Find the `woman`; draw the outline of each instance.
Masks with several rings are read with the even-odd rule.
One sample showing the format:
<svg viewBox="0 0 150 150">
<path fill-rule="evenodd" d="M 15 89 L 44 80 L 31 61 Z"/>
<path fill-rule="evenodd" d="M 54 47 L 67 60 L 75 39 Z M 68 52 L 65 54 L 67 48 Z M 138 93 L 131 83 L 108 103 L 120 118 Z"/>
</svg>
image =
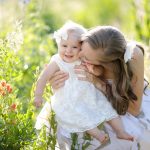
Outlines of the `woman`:
<svg viewBox="0 0 150 150">
<path fill-rule="evenodd" d="M 117 111 L 121 116 L 122 120 L 123 120 L 126 131 L 135 136 L 136 139 L 143 144 L 143 141 L 150 145 L 150 141 L 144 141 L 144 136 L 143 134 L 145 130 L 147 135 L 150 122 L 150 111 L 143 108 L 143 111 L 147 110 L 145 115 L 142 119 L 141 116 L 142 100 L 144 85 L 144 50 L 139 46 L 134 43 L 128 44 L 121 33 L 118 29 L 108 26 L 103 26 L 101 27 L 97 27 L 90 30 L 87 34 L 82 37 L 82 49 L 80 53 L 80 56 L 85 63 L 86 64 L 91 64 L 97 66 L 93 68 L 92 72 L 89 72 L 85 65 L 76 66 L 75 70 L 77 74 L 82 74 L 82 77 L 79 77 L 80 80 L 86 80 L 94 83 L 99 90 L 103 91 L 112 105 Z M 68 77 L 66 73 L 61 72 L 57 72 L 54 77 L 51 81 L 54 89 L 63 86 Z M 96 74 L 99 64 L 104 68 L 104 72 L 102 77 L 100 78 L 92 74 Z M 106 124 L 107 131 L 109 132 L 111 138 L 114 136 L 114 133 L 110 127 Z M 103 148 L 107 150 L 107 147 Z M 121 147 L 118 149 L 122 149 Z"/>
</svg>

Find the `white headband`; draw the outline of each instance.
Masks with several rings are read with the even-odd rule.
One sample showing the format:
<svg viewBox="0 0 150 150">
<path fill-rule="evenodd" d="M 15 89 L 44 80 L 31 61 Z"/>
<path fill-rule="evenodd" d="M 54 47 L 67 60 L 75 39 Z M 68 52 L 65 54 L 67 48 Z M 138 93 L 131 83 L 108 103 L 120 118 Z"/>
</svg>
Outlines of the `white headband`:
<svg viewBox="0 0 150 150">
<path fill-rule="evenodd" d="M 72 21 L 67 21 L 59 30 L 55 31 L 53 37 L 56 41 L 58 43 L 60 43 L 61 39 L 66 40 L 68 39 L 68 35 L 67 31 L 70 30 L 78 30 L 78 32 L 80 35 L 84 33 L 86 33 L 87 30 L 82 26 Z"/>
<path fill-rule="evenodd" d="M 133 51 L 136 46 L 136 43 L 132 41 L 133 42 L 128 42 L 126 48 L 124 55 L 124 60 L 126 64 L 132 57 Z"/>
<path fill-rule="evenodd" d="M 58 43 L 60 43 L 61 39 L 66 40 L 67 40 L 68 36 L 67 32 L 63 32 L 60 30 L 56 31 L 55 30 L 53 37 L 56 41 Z"/>
</svg>

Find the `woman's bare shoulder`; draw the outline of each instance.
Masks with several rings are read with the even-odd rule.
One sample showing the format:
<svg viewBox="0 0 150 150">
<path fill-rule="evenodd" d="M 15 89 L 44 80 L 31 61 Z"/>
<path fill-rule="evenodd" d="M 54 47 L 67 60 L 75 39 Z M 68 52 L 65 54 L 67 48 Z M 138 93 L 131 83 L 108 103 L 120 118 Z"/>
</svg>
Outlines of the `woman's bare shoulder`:
<svg viewBox="0 0 150 150">
<path fill-rule="evenodd" d="M 137 46 L 136 46 L 133 51 L 133 55 L 131 61 L 129 62 L 132 68 L 134 69 L 138 69 L 139 67 L 139 70 L 141 66 L 142 67 L 144 63 L 144 55 L 142 50 Z"/>
<path fill-rule="evenodd" d="M 136 60 L 140 59 L 138 58 L 143 58 L 144 56 L 142 49 L 140 47 L 136 46 L 133 51 L 133 57 L 132 58 Z"/>
<path fill-rule="evenodd" d="M 130 60 L 129 64 L 133 73 L 133 79 L 131 80 L 136 81 L 138 78 L 139 82 L 143 80 L 144 72 L 144 56 L 142 50 L 138 47 L 136 46 L 134 49 L 133 55 L 131 60 Z"/>
</svg>

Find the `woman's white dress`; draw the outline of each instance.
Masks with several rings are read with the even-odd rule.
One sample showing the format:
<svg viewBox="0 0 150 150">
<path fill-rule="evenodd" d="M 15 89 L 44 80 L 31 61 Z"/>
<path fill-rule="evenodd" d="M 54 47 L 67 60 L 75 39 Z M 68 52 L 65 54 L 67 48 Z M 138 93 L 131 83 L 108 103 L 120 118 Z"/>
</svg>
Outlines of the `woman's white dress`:
<svg viewBox="0 0 150 150">
<path fill-rule="evenodd" d="M 54 110 L 58 124 L 67 131 L 71 133 L 78 132 L 83 132 L 87 130 L 92 129 L 96 127 L 102 123 L 102 122 L 110 120 L 118 116 L 116 112 L 112 107 L 103 93 L 97 89 L 96 89 L 94 85 L 89 82 L 85 81 L 80 81 L 74 71 L 74 65 L 78 65 L 82 62 L 80 60 L 70 63 L 65 63 L 57 53 L 56 55 L 52 56 L 51 61 L 53 61 L 57 64 L 60 69 L 64 71 L 69 73 L 69 79 L 67 80 L 66 81 L 64 86 L 55 91 L 53 96 L 51 98 L 51 105 L 53 110 Z"/>
</svg>

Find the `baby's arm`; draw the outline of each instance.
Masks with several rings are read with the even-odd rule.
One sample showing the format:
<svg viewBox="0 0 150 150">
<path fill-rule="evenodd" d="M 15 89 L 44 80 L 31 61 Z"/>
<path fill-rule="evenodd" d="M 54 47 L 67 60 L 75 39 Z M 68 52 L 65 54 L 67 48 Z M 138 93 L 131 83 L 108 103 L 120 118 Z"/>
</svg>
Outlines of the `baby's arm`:
<svg viewBox="0 0 150 150">
<path fill-rule="evenodd" d="M 45 87 L 48 80 L 52 77 L 55 72 L 59 70 L 59 68 L 55 62 L 50 62 L 47 67 L 43 70 L 39 77 L 36 85 L 35 94 L 35 98 L 34 102 L 36 107 L 39 107 L 42 103 L 42 97 L 44 90 Z"/>
</svg>

